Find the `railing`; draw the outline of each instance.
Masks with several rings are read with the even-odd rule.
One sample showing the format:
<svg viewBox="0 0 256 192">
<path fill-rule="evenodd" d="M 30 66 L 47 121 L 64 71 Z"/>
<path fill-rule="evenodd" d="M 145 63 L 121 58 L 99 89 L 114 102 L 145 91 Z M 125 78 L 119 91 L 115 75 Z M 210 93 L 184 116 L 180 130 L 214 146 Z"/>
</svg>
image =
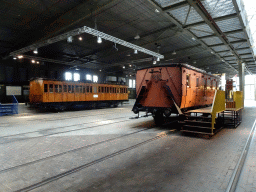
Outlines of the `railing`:
<svg viewBox="0 0 256 192">
<path fill-rule="evenodd" d="M 13 95 L 12 94 L 12 99 L 13 103 L 11 104 L 1 104 L 0 102 L 0 116 L 14 114 L 18 114 L 18 102 L 15 96 Z"/>
<path fill-rule="evenodd" d="M 215 93 L 215 94 L 214 98 L 211 112 L 212 118 L 212 131 L 214 128 L 215 121 L 216 117 L 216 114 L 221 112 L 225 111 L 225 91 L 216 90 Z"/>
</svg>

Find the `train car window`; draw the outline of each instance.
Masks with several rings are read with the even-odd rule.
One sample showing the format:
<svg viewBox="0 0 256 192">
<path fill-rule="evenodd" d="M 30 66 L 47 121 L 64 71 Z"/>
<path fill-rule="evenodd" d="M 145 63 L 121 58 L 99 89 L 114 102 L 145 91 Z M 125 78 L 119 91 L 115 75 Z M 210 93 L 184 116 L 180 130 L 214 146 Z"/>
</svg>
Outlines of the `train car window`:
<svg viewBox="0 0 256 192">
<path fill-rule="evenodd" d="M 79 93 L 80 91 L 79 86 L 75 86 L 76 89 L 75 90 L 76 93 Z"/>
<path fill-rule="evenodd" d="M 101 87 L 99 85 L 98 90 L 99 94 L 101 91 Z"/>
<path fill-rule="evenodd" d="M 110 87 L 110 93 L 113 93 L 113 87 Z"/>
<path fill-rule="evenodd" d="M 216 87 L 216 81 L 214 79 L 212 83 L 212 88 L 215 89 Z"/>
<path fill-rule="evenodd" d="M 86 87 L 84 86 L 81 88 L 83 89 L 82 93 L 86 93 L 85 92 Z"/>
<path fill-rule="evenodd" d="M 207 89 L 207 79 L 204 79 L 204 89 Z"/>
<path fill-rule="evenodd" d="M 54 91 L 55 92 L 57 93 L 58 91 L 58 85 L 54 85 L 55 88 Z"/>
<path fill-rule="evenodd" d="M 107 87 L 107 93 L 109 93 L 109 87 Z"/>
<path fill-rule="evenodd" d="M 90 86 L 90 93 L 92 93 L 92 86 Z"/>
<path fill-rule="evenodd" d="M 118 87 L 117 89 L 117 93 L 120 93 L 120 89 Z"/>
<path fill-rule="evenodd" d="M 126 87 L 125 90 L 126 92 L 124 93 L 128 93 L 128 89 Z"/>
<path fill-rule="evenodd" d="M 199 78 L 197 76 L 196 81 L 196 87 L 199 87 Z"/>
<path fill-rule="evenodd" d="M 97 93 L 97 87 L 94 87 L 94 93 Z"/>
<path fill-rule="evenodd" d="M 53 84 L 50 84 L 49 87 L 49 92 L 52 93 L 53 93 Z"/>
<path fill-rule="evenodd" d="M 68 85 L 68 92 L 71 93 L 72 92 L 71 85 Z"/>
<path fill-rule="evenodd" d="M 79 90 L 81 91 L 78 92 L 82 93 L 83 89 L 82 91 L 82 86 L 79 86 Z"/>
<path fill-rule="evenodd" d="M 104 93 L 105 92 L 104 89 L 105 91 L 104 87 L 101 87 L 101 92 Z"/>
<path fill-rule="evenodd" d="M 59 85 L 59 92 L 62 93 L 62 85 Z"/>
<path fill-rule="evenodd" d="M 86 92 L 89 92 L 90 90 L 89 86 L 86 86 Z"/>
<path fill-rule="evenodd" d="M 114 93 L 116 93 L 116 86 L 114 89 Z"/>
<path fill-rule="evenodd" d="M 186 84 L 189 88 L 190 86 L 190 74 L 187 74 L 186 77 Z"/>
<path fill-rule="evenodd" d="M 71 92 L 74 93 L 75 89 L 74 90 L 74 85 L 72 85 L 72 88 Z"/>
<path fill-rule="evenodd" d="M 67 92 L 67 85 L 63 85 L 64 92 Z"/>
<path fill-rule="evenodd" d="M 44 92 L 48 92 L 48 84 L 44 84 Z"/>
<path fill-rule="evenodd" d="M 210 83 L 212 84 L 210 84 L 210 88 L 213 89 L 213 81 L 212 79 Z"/>
</svg>

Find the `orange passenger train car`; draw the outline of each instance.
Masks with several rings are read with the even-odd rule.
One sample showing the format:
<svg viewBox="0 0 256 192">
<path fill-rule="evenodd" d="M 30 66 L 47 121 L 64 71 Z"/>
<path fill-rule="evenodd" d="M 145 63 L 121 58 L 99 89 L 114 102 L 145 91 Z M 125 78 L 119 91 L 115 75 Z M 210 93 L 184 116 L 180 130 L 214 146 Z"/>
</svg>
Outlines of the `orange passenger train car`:
<svg viewBox="0 0 256 192">
<path fill-rule="evenodd" d="M 65 81 L 49 80 L 40 78 L 30 81 L 30 92 L 29 96 L 30 104 L 37 107 L 49 109 L 64 110 L 70 108 L 84 107 L 88 108 L 103 107 L 117 107 L 121 103 L 128 100 L 128 86 L 124 85 L 104 84 L 75 82 Z"/>
<path fill-rule="evenodd" d="M 186 64 L 167 64 L 169 65 L 164 65 L 139 69 L 136 75 L 136 101 L 133 107 L 132 111 L 136 114 L 142 111 L 148 112 L 152 114 L 156 123 L 159 124 L 162 122 L 165 117 L 169 117 L 173 113 L 178 114 L 192 108 L 197 108 L 209 106 L 212 104 L 214 97 L 216 88 L 217 90 L 220 78 L 217 76 L 209 74 L 202 70 Z"/>
</svg>

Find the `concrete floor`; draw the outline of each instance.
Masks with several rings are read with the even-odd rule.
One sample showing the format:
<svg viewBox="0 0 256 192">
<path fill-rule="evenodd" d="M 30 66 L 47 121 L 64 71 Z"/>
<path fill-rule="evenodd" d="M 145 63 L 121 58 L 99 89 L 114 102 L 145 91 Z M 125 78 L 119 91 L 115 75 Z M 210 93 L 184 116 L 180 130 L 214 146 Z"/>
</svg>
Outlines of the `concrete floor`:
<svg viewBox="0 0 256 192">
<path fill-rule="evenodd" d="M 160 127 L 156 127 L 152 117 L 137 119 L 128 119 L 132 116 L 136 116 L 130 111 L 132 107 L 132 103 L 115 108 L 80 111 L 70 111 L 58 113 L 37 113 L 21 105 L 19 115 L 0 117 L 0 126 L 1 130 L 0 137 L 0 191 L 16 191 L 22 189 L 36 191 L 64 191 L 68 192 L 107 191 L 190 191 L 225 191 L 229 181 L 246 141 L 256 116 L 256 108 L 245 108 L 243 115 L 243 122 L 237 129 L 224 129 L 210 139 L 198 136 L 184 135 L 174 129 L 174 125 L 167 125 Z"/>
</svg>

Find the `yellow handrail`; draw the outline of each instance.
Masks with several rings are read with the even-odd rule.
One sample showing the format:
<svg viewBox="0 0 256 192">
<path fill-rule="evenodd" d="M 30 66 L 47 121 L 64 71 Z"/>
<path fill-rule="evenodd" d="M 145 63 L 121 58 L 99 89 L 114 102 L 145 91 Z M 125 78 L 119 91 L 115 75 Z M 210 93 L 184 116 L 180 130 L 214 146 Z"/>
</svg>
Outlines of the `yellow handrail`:
<svg viewBox="0 0 256 192">
<path fill-rule="evenodd" d="M 234 92 L 233 98 L 235 103 L 236 109 L 240 109 L 244 107 L 243 102 L 243 92 L 241 91 L 238 91 Z"/>
<path fill-rule="evenodd" d="M 225 91 L 217 90 L 216 89 L 214 98 L 211 112 L 212 118 L 212 133 L 213 135 L 213 131 L 215 122 L 216 114 L 221 112 L 225 111 Z"/>
</svg>

